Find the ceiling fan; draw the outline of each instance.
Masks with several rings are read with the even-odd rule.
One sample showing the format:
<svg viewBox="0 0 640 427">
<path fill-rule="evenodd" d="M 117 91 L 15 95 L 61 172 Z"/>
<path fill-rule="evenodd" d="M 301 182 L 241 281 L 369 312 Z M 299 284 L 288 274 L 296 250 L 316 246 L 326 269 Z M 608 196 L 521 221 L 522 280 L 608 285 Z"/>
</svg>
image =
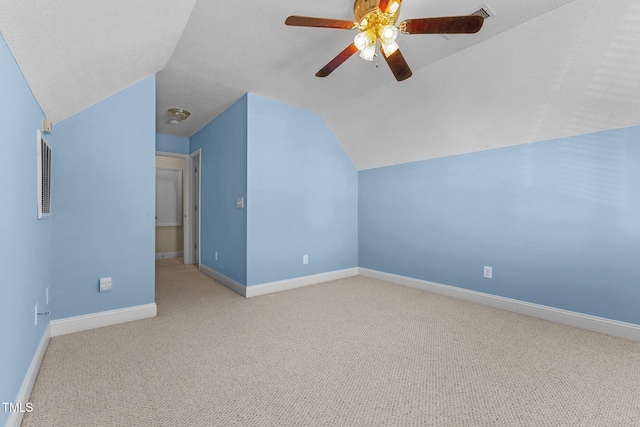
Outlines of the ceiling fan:
<svg viewBox="0 0 640 427">
<path fill-rule="evenodd" d="M 290 26 L 295 26 L 358 30 L 353 42 L 320 70 L 316 73 L 316 77 L 326 77 L 355 53 L 360 50 L 360 57 L 368 61 L 372 61 L 376 55 L 376 48 L 380 42 L 379 50 L 389 66 L 397 81 L 402 81 L 412 76 L 412 72 L 400 51 L 396 40 L 399 33 L 408 34 L 440 34 L 475 33 L 479 31 L 483 24 L 485 17 L 477 15 L 426 18 L 405 20 L 396 26 L 402 0 L 356 0 L 354 8 L 355 21 L 301 16 L 289 16 L 284 23 Z"/>
</svg>

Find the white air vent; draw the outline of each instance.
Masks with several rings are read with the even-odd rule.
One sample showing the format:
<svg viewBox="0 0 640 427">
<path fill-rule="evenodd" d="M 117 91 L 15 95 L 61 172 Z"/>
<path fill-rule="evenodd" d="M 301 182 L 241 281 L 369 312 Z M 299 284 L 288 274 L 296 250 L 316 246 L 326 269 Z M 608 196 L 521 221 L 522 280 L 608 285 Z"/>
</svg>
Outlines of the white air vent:
<svg viewBox="0 0 640 427">
<path fill-rule="evenodd" d="M 486 19 L 485 20 L 490 18 L 496 16 L 495 12 L 485 3 L 486 4 L 481 5 L 478 9 L 471 13 L 468 14 L 470 15 L 475 15 L 482 16 Z M 456 36 L 458 34 L 454 34 L 448 33 L 447 34 L 443 34 L 444 37 L 449 40 Z"/>
<path fill-rule="evenodd" d="M 38 183 L 38 219 L 50 218 L 50 205 L 51 183 L 51 149 L 43 137 L 41 132 L 37 131 L 37 161 Z"/>
</svg>

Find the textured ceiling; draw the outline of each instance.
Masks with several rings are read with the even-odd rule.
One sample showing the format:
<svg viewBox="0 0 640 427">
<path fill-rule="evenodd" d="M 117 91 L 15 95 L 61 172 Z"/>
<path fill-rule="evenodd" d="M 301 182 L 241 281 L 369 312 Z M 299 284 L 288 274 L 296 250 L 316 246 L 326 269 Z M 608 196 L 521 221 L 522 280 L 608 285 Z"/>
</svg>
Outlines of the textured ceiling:
<svg viewBox="0 0 640 427">
<path fill-rule="evenodd" d="M 590 0 L 578 0 L 498 35 L 482 43 L 420 69 L 403 85 L 388 84 L 379 87 L 377 91 L 320 111 L 358 168 L 363 169 L 507 146 L 640 124 L 640 3 L 631 1 L 613 2 Z M 355 120 L 348 123 L 342 117 L 354 117 L 363 105 L 382 105 L 390 99 L 392 114 L 390 125 L 370 125 L 367 121 Z M 385 121 L 383 111 L 372 112 L 370 122 Z"/>
<path fill-rule="evenodd" d="M 248 91 L 321 114 L 358 169 L 363 169 L 639 124 L 640 108 L 640 5 L 637 0 L 485 0 L 498 16 L 488 19 L 480 32 L 447 40 L 439 35 L 399 35 L 398 43 L 415 75 L 403 83 L 396 82 L 384 61 L 367 62 L 355 55 L 326 79 L 315 78 L 314 74 L 353 40 L 354 31 L 290 27 L 283 25 L 287 15 L 304 15 L 353 20 L 353 0 L 327 0 L 319 3 L 292 0 L 245 2 L 141 0 L 135 2 L 120 0 L 3 0 L 0 4 L 0 29 L 42 108 L 54 124 L 153 73 L 157 73 L 157 131 L 190 137 Z M 481 0 L 432 1 L 404 0 L 400 19 L 468 14 L 483 4 Z M 180 125 L 168 125 L 166 110 L 171 107 L 187 108 L 193 115 Z"/>
<path fill-rule="evenodd" d="M 0 31 L 5 39 L 37 100 L 47 116 L 54 124 L 163 69 L 171 57 L 188 20 L 196 0 L 185 0 L 178 2 L 171 0 L 56 0 L 1 0 L 0 5 Z"/>
</svg>

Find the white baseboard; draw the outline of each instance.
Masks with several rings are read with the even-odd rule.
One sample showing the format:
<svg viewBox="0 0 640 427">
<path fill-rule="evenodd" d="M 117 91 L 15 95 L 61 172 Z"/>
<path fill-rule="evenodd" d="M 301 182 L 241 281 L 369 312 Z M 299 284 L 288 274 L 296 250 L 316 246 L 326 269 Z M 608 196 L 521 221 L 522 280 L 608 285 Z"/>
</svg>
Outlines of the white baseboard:
<svg viewBox="0 0 640 427">
<path fill-rule="evenodd" d="M 246 287 L 246 298 L 287 290 L 293 289 L 325 282 L 337 280 L 358 275 L 358 267 L 348 269 L 340 270 L 301 277 L 256 285 Z"/>
<path fill-rule="evenodd" d="M 199 264 L 199 270 L 206 275 L 227 287 L 239 294 L 246 297 L 246 286 L 230 278 L 203 264 Z"/>
<path fill-rule="evenodd" d="M 78 316 L 50 321 L 50 335 L 53 337 L 82 331 L 148 318 L 157 316 L 157 307 L 155 303 L 107 311 Z"/>
<path fill-rule="evenodd" d="M 156 253 L 156 260 L 160 259 L 164 259 L 175 258 L 183 257 L 183 252 L 168 252 L 164 253 Z"/>
<path fill-rule="evenodd" d="M 200 271 L 239 294 L 247 298 L 288 290 L 311 285 L 340 279 L 357 275 L 359 270 L 356 267 L 348 269 L 335 271 L 273 282 L 250 286 L 246 286 L 222 274 L 203 264 L 199 264 Z"/>
<path fill-rule="evenodd" d="M 17 397 L 14 403 L 18 403 L 25 404 L 29 402 L 32 390 L 34 385 L 51 336 L 51 326 L 48 324 L 43 334 L 24 379 Z M 7 422 L 6 427 L 20 427 L 24 416 L 24 412 L 11 412 Z"/>
<path fill-rule="evenodd" d="M 541 319 L 630 340 L 640 341 L 640 325 L 633 324 L 546 306 L 470 290 L 426 281 L 422 280 L 364 268 L 359 268 L 360 275 L 396 284 L 456 298 Z"/>
</svg>

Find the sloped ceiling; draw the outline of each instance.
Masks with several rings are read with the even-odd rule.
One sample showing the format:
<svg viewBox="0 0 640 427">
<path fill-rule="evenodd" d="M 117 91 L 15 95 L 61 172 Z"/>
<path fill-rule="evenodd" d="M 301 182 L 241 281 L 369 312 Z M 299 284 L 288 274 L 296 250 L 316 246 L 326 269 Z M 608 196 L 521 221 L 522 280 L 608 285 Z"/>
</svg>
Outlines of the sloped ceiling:
<svg viewBox="0 0 640 427">
<path fill-rule="evenodd" d="M 403 85 L 386 84 L 372 93 L 320 111 L 359 169 L 363 169 L 495 148 L 640 124 L 640 3 L 583 0 L 572 2 L 552 12 L 533 19 L 477 45 L 424 67 Z M 354 120 L 347 124 L 343 117 L 356 117 L 361 106 L 382 105 L 387 101 L 393 114 L 391 121 L 386 120 L 384 112 L 368 110 L 371 120 Z M 386 124 L 370 126 L 370 122 L 378 121 Z"/>
<path fill-rule="evenodd" d="M 58 0 L 3 0 L 0 4 L 0 30 L 23 73 L 27 82 L 47 117 L 55 124 L 139 81 L 163 69 L 171 57 L 193 9 L 196 0 L 185 0 L 178 2 L 167 0 Z"/>
<path fill-rule="evenodd" d="M 640 4 L 635 0 L 485 0 L 495 14 L 476 35 L 459 35 L 450 41 L 439 35 L 400 35 L 398 42 L 415 75 L 398 84 L 382 59 L 369 63 L 355 56 L 324 80 L 313 74 L 351 42 L 354 31 L 290 27 L 283 25 L 287 15 L 304 15 L 353 20 L 353 0 L 326 0 L 322 2 L 303 2 L 292 0 L 245 2 L 141 0 L 133 2 L 121 0 L 4 0 L 0 5 L 0 29 L 44 111 L 54 124 L 153 73 L 157 73 L 157 131 L 190 137 L 245 93 L 251 92 L 321 114 L 358 169 L 363 169 L 499 147 L 624 126 L 640 125 Z M 432 1 L 404 0 L 400 19 L 467 14 L 483 6 L 482 0 Z M 166 109 L 177 106 L 192 111 L 192 117 L 178 125 L 168 125 Z"/>
</svg>

